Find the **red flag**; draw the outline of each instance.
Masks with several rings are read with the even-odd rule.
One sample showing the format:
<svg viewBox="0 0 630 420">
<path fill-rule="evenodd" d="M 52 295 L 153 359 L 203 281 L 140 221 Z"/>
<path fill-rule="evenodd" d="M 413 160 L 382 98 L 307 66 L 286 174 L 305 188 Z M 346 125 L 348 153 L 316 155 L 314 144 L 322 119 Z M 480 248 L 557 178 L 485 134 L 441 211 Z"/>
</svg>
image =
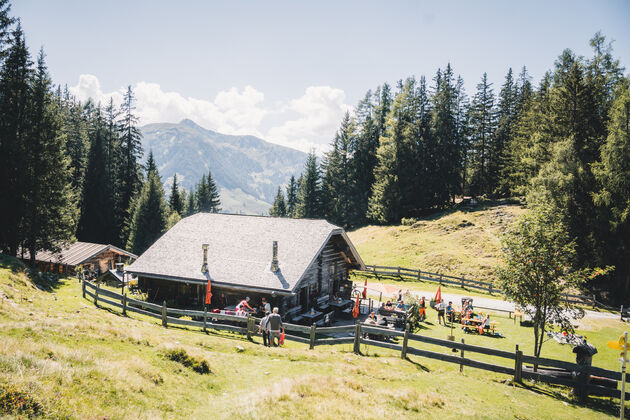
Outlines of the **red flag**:
<svg viewBox="0 0 630 420">
<path fill-rule="evenodd" d="M 357 318 L 359 314 L 360 310 L 360 299 L 361 295 L 359 294 L 357 294 L 357 299 L 354 307 L 352 312 L 353 318 Z"/>
<path fill-rule="evenodd" d="M 440 302 L 442 298 L 441 297 L 441 286 L 439 286 L 435 296 L 435 300 L 436 302 Z"/>
<path fill-rule="evenodd" d="M 362 294 L 364 299 L 367 299 L 367 278 L 366 276 L 364 287 L 363 294 Z"/>
<path fill-rule="evenodd" d="M 212 295 L 211 290 L 211 283 L 210 279 L 208 279 L 206 295 L 205 300 L 205 304 L 210 306 L 211 302 Z"/>
</svg>

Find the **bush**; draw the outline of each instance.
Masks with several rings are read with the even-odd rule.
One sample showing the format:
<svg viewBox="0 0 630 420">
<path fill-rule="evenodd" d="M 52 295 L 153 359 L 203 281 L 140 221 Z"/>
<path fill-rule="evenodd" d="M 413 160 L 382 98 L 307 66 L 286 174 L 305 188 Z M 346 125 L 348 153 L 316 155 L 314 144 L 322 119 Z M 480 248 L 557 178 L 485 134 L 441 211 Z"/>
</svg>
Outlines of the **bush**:
<svg viewBox="0 0 630 420">
<path fill-rule="evenodd" d="M 401 223 L 402 225 L 407 226 L 411 226 L 418 222 L 418 219 L 414 218 L 402 218 Z"/>
<path fill-rule="evenodd" d="M 44 414 L 44 407 L 27 391 L 21 389 L 11 384 L 4 384 L 0 383 L 0 414 L 19 415 L 24 415 L 29 417 L 34 416 L 38 416 Z"/>
<path fill-rule="evenodd" d="M 208 362 L 203 359 L 196 358 L 191 356 L 183 349 L 172 349 L 164 352 L 164 356 L 169 360 L 177 362 L 190 369 L 200 374 L 207 374 L 211 373 Z"/>
</svg>

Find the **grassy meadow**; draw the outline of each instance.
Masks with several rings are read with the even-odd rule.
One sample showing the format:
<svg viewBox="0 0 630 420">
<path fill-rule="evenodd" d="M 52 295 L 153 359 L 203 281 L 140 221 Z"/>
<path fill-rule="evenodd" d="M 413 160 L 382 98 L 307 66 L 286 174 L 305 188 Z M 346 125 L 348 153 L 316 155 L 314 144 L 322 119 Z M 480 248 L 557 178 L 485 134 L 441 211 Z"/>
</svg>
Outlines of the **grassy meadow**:
<svg viewBox="0 0 630 420">
<path fill-rule="evenodd" d="M 481 204 L 470 210 L 450 210 L 419 219 L 409 225 L 385 226 L 368 226 L 349 232 L 349 236 L 366 264 L 393 266 L 399 266 L 433 272 L 466 277 L 479 280 L 488 281 L 492 279 L 492 270 L 498 261 L 501 234 L 527 210 L 518 204 L 488 204 Z"/>
<path fill-rule="evenodd" d="M 130 318 L 121 316 L 117 310 L 100 309 L 81 297 L 81 286 L 74 278 L 51 282 L 35 277 L 38 288 L 21 264 L 3 256 L 0 260 L 0 417 L 17 417 L 112 419 L 135 418 L 226 418 L 255 419 L 259 418 L 340 419 L 424 418 L 428 417 L 490 419 L 503 418 L 526 419 L 549 418 L 608 418 L 616 413 L 614 403 L 605 399 L 593 399 L 584 405 L 578 404 L 567 388 L 545 386 L 537 384 L 513 385 L 508 376 L 468 368 L 460 375 L 458 366 L 413 356 L 406 360 L 391 351 L 362 346 L 363 356 L 353 355 L 351 345 L 323 346 L 310 351 L 304 344 L 288 343 L 284 348 L 268 349 L 260 345 L 260 337 L 251 342 L 238 335 L 203 333 L 197 330 L 161 327 L 156 320 L 134 315 Z M 514 326 L 511 320 L 501 320 L 507 339 L 465 336 L 466 342 L 512 349 L 516 339 L 525 340 L 529 330 Z M 587 325 L 591 339 L 616 337 L 624 326 L 610 320 L 610 324 Z M 571 358 L 570 350 L 549 341 L 546 356 Z M 421 333 L 443 337 L 447 328 L 429 324 Z M 614 368 L 614 357 L 598 357 L 594 364 Z M 206 361 L 210 373 L 199 373 L 186 360 L 198 365 Z M 456 330 L 458 341 L 463 334 Z"/>
</svg>

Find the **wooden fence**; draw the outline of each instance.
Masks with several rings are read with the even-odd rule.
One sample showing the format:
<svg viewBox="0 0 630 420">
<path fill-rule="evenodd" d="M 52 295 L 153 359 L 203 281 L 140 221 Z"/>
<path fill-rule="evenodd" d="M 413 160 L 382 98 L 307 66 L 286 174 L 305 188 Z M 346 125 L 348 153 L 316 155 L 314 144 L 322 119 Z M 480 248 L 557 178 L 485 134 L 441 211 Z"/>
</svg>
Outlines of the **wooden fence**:
<svg viewBox="0 0 630 420">
<path fill-rule="evenodd" d="M 492 294 L 503 294 L 502 290 L 494 286 L 492 282 L 489 282 L 437 273 L 401 267 L 366 265 L 367 271 L 361 271 L 358 273 L 373 275 L 377 277 L 382 276 L 387 276 L 412 279 L 434 282 L 439 284 L 452 285 L 457 287 L 480 290 Z M 595 295 L 590 296 L 569 294 L 567 292 L 564 296 L 567 303 L 588 305 L 594 307 L 610 308 L 602 303 L 597 301 Z"/>
<path fill-rule="evenodd" d="M 465 366 L 513 376 L 515 381 L 520 382 L 524 379 L 569 386 L 576 388 L 584 395 L 608 396 L 620 398 L 621 392 L 617 389 L 581 382 L 577 373 L 582 373 L 618 381 L 622 380 L 620 372 L 557 360 L 524 355 L 517 345 L 514 352 L 466 344 L 462 338 L 461 343 L 410 333 L 408 324 L 404 332 L 361 323 L 353 325 L 328 327 L 306 326 L 284 323 L 285 339 L 309 345 L 310 350 L 320 345 L 352 344 L 354 353 L 361 354 L 361 344 L 400 352 L 401 358 L 405 359 L 410 355 L 428 358 L 459 365 L 462 372 Z M 171 325 L 181 325 L 201 328 L 205 333 L 208 329 L 245 334 L 249 340 L 256 334 L 259 320 L 255 318 L 221 314 L 203 311 L 168 308 L 165 301 L 160 305 L 130 298 L 125 295 L 110 291 L 88 281 L 83 281 L 82 286 L 83 297 L 89 296 L 97 307 L 102 303 L 121 309 L 123 315 L 133 312 L 159 319 L 164 327 Z M 533 370 L 523 369 L 523 364 L 530 364 L 537 368 L 544 366 L 574 372 L 573 379 L 562 378 Z M 506 364 L 494 364 L 465 357 L 468 353 L 473 353 L 497 357 L 506 361 Z M 409 342 L 427 344 L 451 350 L 450 354 L 412 347 Z M 178 315 L 197 319 L 181 319 Z M 458 351 L 460 355 L 453 355 L 453 349 Z M 342 336 L 331 336 L 331 334 L 342 334 Z M 625 396 L 630 399 L 630 391 Z M 625 378 L 630 379 L 630 373 Z"/>
</svg>

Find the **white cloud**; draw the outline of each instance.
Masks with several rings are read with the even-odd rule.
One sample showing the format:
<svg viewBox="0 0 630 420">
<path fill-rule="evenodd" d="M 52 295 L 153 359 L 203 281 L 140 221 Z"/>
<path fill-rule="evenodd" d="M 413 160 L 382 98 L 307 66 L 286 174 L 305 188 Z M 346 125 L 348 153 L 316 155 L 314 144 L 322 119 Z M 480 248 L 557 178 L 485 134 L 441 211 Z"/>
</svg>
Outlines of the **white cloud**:
<svg viewBox="0 0 630 420">
<path fill-rule="evenodd" d="M 139 82 L 133 87 L 137 100 L 136 111 L 142 124 L 161 122 L 178 122 L 187 117 L 204 127 L 226 134 L 248 134 L 260 137 L 268 141 L 306 151 L 314 149 L 320 154 L 327 149 L 345 112 L 352 109 L 345 102 L 345 94 L 342 90 L 326 86 L 315 86 L 307 87 L 303 95 L 296 99 L 289 99 L 273 104 L 265 103 L 265 98 L 262 92 L 249 85 L 239 90 L 235 87 L 219 92 L 213 100 L 185 97 L 176 92 L 165 92 L 157 83 Z M 89 74 L 80 75 L 77 85 L 69 89 L 81 102 L 91 98 L 96 102 L 106 103 L 113 97 L 115 104 L 120 104 L 126 87 L 110 93 L 103 92 L 97 77 Z M 265 119 L 273 114 L 273 124 Z"/>
</svg>

